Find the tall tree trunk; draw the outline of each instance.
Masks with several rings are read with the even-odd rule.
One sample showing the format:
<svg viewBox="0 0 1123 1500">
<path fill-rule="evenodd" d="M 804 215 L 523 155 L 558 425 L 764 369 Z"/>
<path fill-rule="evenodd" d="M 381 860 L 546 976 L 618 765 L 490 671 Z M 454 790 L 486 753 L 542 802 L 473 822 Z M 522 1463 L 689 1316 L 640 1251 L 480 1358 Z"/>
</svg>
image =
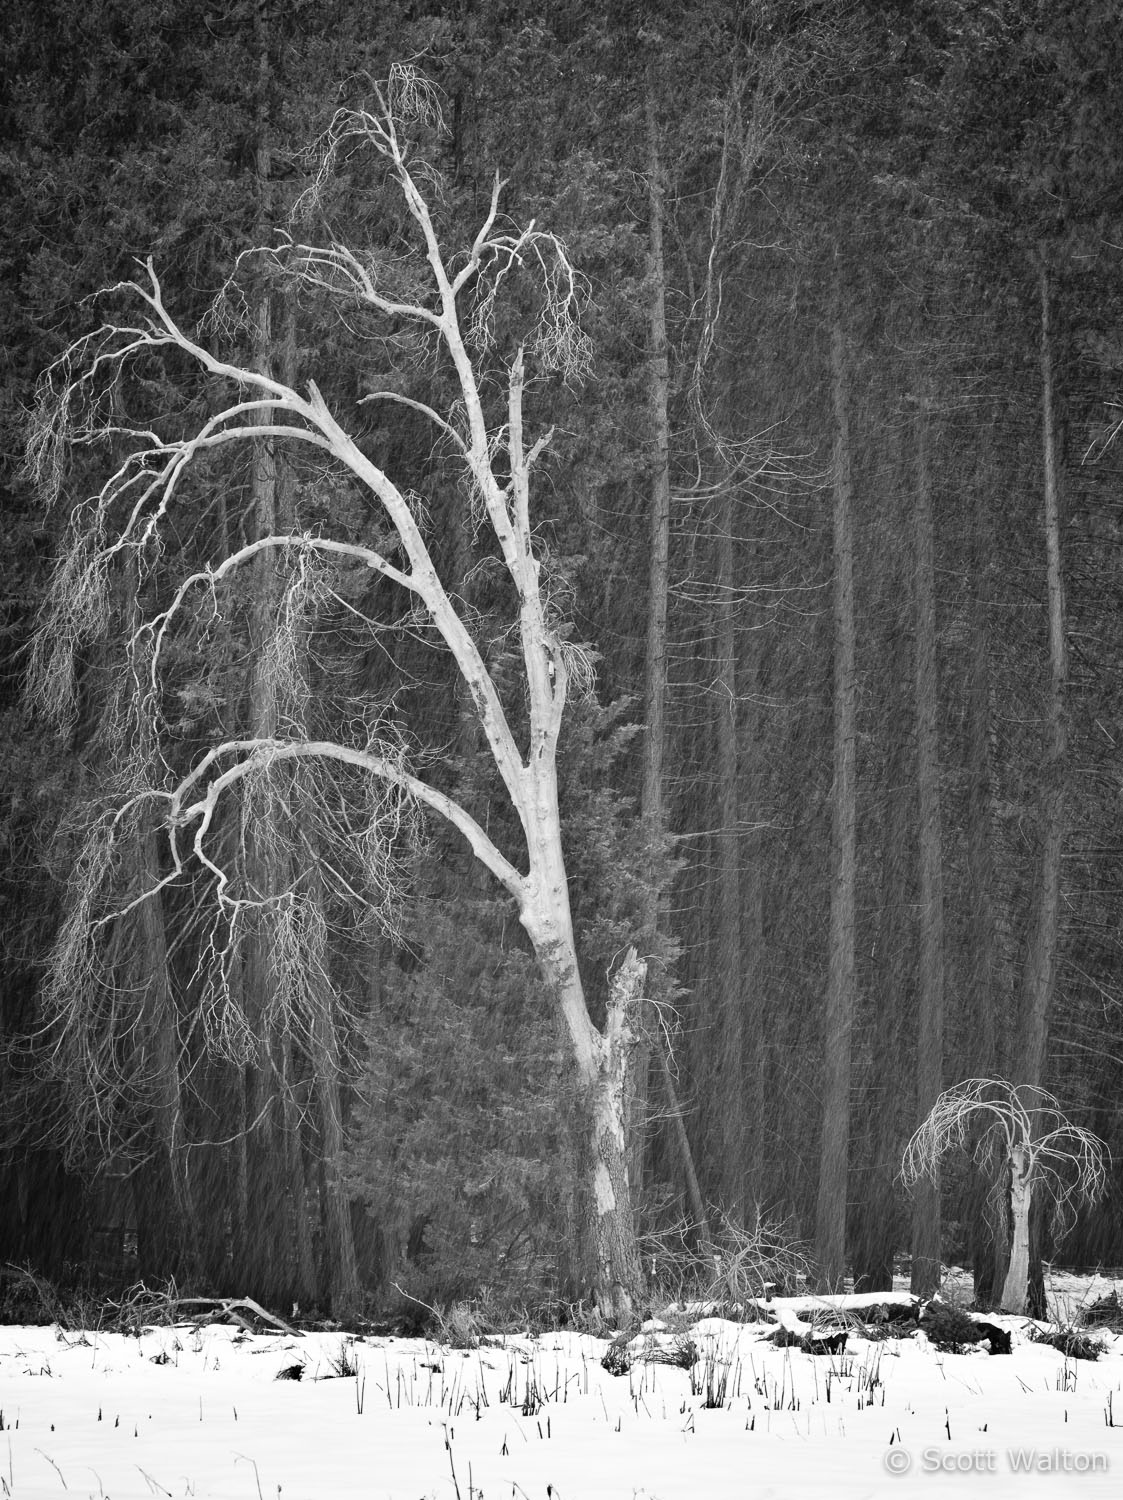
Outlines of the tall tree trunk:
<svg viewBox="0 0 1123 1500">
<path fill-rule="evenodd" d="M 351 1321 L 362 1312 L 362 1299 L 352 1227 L 350 1202 L 342 1184 L 344 1137 L 340 1083 L 341 1071 L 339 1047 L 333 1015 L 333 996 L 325 975 L 323 987 L 329 991 L 315 1007 L 312 1040 L 312 1065 L 323 1166 L 323 1189 L 324 1257 L 333 1318 Z"/>
<path fill-rule="evenodd" d="M 1006 1076 L 999 1046 L 996 987 L 999 982 L 993 890 L 994 883 L 991 682 L 989 655 L 989 559 L 992 552 L 986 505 L 992 476 L 990 454 L 993 432 L 989 425 L 984 435 L 970 526 L 968 629 L 968 674 L 966 704 L 966 794 L 967 958 L 964 1005 L 972 1024 L 967 1075 L 978 1077 Z M 991 1175 L 983 1168 L 971 1173 L 964 1211 L 968 1223 L 975 1299 L 978 1306 L 989 1306 L 1006 1273 L 1006 1245 L 989 1205 Z"/>
<path fill-rule="evenodd" d="M 645 645 L 644 734 L 640 815 L 647 856 L 653 870 L 662 870 L 667 831 L 664 795 L 664 766 L 666 742 L 667 642 L 670 522 L 669 360 L 665 308 L 666 280 L 663 245 L 664 197 L 654 78 L 648 75 L 646 113 L 649 218 L 648 271 L 650 290 L 649 330 L 650 348 L 648 396 L 651 430 L 648 604 Z M 652 1049 L 665 1047 L 649 1000 L 641 1003 L 637 1040 L 629 1067 L 628 1151 L 630 1189 L 635 1200 L 642 1192 L 649 1107 Z M 680 1159 L 688 1200 L 704 1234 L 709 1233 L 696 1204 L 697 1180 L 688 1137 L 676 1100 L 674 1144 Z M 643 942 L 654 947 L 667 897 L 660 876 L 651 880 L 643 917 Z M 671 1076 L 665 1056 L 658 1065 L 667 1083 Z"/>
<path fill-rule="evenodd" d="M 282 852 L 290 829 L 273 825 L 291 821 L 284 794 L 271 785 L 265 808 L 246 830 L 245 872 L 251 898 L 259 904 L 252 930 L 248 932 L 242 973 L 247 1017 L 260 1055 L 246 1067 L 244 1128 L 248 1136 L 242 1254 L 258 1295 L 277 1301 L 312 1302 L 315 1292 L 311 1230 L 304 1202 L 299 1113 L 291 1096 L 293 1041 L 267 999 L 275 987 L 272 928 L 275 905 L 290 885 L 291 872 Z M 251 734 L 267 738 L 278 733 L 279 704 L 267 667 L 268 646 L 274 634 L 280 591 L 276 560 L 268 550 L 254 559 L 250 608 L 250 654 L 249 717 Z M 254 442 L 251 475 L 254 537 L 261 538 L 292 527 L 291 497 L 284 497 L 274 440 L 262 437 Z M 255 369 L 272 375 L 277 358 L 271 289 L 265 279 L 256 292 L 254 338 Z M 263 200 L 262 219 L 267 222 L 271 155 L 264 137 L 257 149 L 258 181 Z M 261 413 L 257 422 L 268 425 L 268 413 Z"/>
<path fill-rule="evenodd" d="M 743 824 L 747 815 L 750 827 L 739 831 L 738 846 L 740 856 L 739 897 L 741 1000 L 742 1153 L 742 1192 L 747 1224 L 757 1220 L 764 1190 L 766 1047 L 768 1032 L 765 995 L 765 949 L 764 876 L 766 807 L 765 802 L 765 762 L 761 697 L 761 617 L 748 613 L 746 641 L 738 656 L 740 805 L 736 810 Z"/>
<path fill-rule="evenodd" d="M 823 1041 L 823 1103 L 815 1239 L 816 1280 L 820 1290 L 840 1288 L 845 1271 L 852 1035 L 856 985 L 855 954 L 856 883 L 856 636 L 853 585 L 854 556 L 852 483 L 846 358 L 841 308 L 837 287 L 831 338 L 831 391 L 835 427 L 833 531 L 834 722 L 830 926 L 830 943 Z"/>
<path fill-rule="evenodd" d="M 649 399 L 652 433 L 648 603 L 645 656 L 645 730 L 641 800 L 641 818 L 650 855 L 660 857 L 666 830 L 663 778 L 666 730 L 667 645 L 670 509 L 669 361 L 665 309 L 665 271 L 663 247 L 663 187 L 653 84 L 649 79 L 646 105 L 648 146 L 650 325 Z M 652 890 L 645 919 L 652 934 L 657 929 L 659 890 Z"/>
<path fill-rule="evenodd" d="M 316 1285 L 315 1261 L 312 1242 L 311 1225 L 307 1208 L 306 1175 L 301 1102 L 298 1098 L 295 1048 L 290 1034 L 281 1039 L 282 1075 L 280 1081 L 282 1128 L 281 1147 L 284 1153 L 283 1168 L 286 1180 L 286 1202 L 293 1226 L 293 1299 L 306 1306 L 313 1298 Z M 313 1076 L 318 1080 L 319 1074 L 313 1063 Z"/>
<path fill-rule="evenodd" d="M 581 1206 L 583 1278 L 602 1314 L 621 1325 L 629 1321 L 645 1285 L 634 1230 L 628 1173 L 626 1076 L 647 967 L 631 949 L 611 985 L 605 1027 L 599 1032 L 589 1017 L 577 964 L 563 882 L 519 914 L 560 1009 L 574 1056 L 579 1090 L 578 1165 L 584 1200 Z"/>
<path fill-rule="evenodd" d="M 929 451 L 930 417 L 923 399 L 916 418 L 917 481 L 915 501 L 915 697 L 917 736 L 918 836 L 920 912 L 919 1008 L 917 1037 L 915 1125 L 926 1119 L 942 1088 L 944 1012 L 944 936 L 940 786 L 937 638 L 934 539 Z M 941 1254 L 940 1186 L 937 1173 L 918 1182 L 913 1194 L 911 1248 L 912 1253 L 911 1290 L 920 1297 L 929 1298 L 940 1284 Z"/>
<path fill-rule="evenodd" d="M 1049 274 L 1043 259 L 1039 269 L 1044 508 L 1050 673 L 1046 716 L 1048 733 L 1040 784 L 1040 853 L 1022 981 L 1018 1081 L 1031 1105 L 1044 1081 L 1049 1025 L 1055 990 L 1060 929 L 1061 872 L 1067 827 L 1066 782 L 1068 767 L 1067 697 L 1068 665 L 1059 459 L 1057 455 L 1052 304 Z M 1044 1218 L 1039 1212 L 1032 1217 L 1027 1311 L 1039 1317 L 1046 1313 L 1042 1265 Z M 1002 1299 L 1004 1310 L 1017 1297 L 1012 1288 L 1019 1227 L 1015 1220 L 1015 1241 Z M 1034 1184 L 1026 1185 L 1027 1200 Z"/>
<path fill-rule="evenodd" d="M 1044 524 L 1047 565 L 1048 634 L 1050 671 L 1046 714 L 1047 736 L 1040 782 L 1040 850 L 1022 982 L 1017 1082 L 1032 1089 L 1043 1083 L 1049 1021 L 1055 987 L 1060 918 L 1061 869 L 1067 822 L 1066 783 L 1068 752 L 1066 705 L 1068 670 L 1065 597 L 1063 570 L 1060 477 L 1056 441 L 1051 292 L 1048 271 L 1042 263 L 1039 273 L 1040 313 L 1040 370 L 1042 393 Z"/>
<path fill-rule="evenodd" d="M 914 782 L 912 772 L 912 682 L 911 637 L 902 614 L 890 619 L 884 709 L 886 743 L 882 812 L 877 961 L 873 978 L 873 1034 L 866 1114 L 869 1123 L 865 1180 L 860 1216 L 852 1235 L 855 1292 L 892 1290 L 895 1253 L 902 1241 L 901 1205 L 895 1185 L 907 1132 L 902 1127 L 902 1071 L 906 1050 L 906 1017 L 911 1021 L 915 977 L 911 966 L 913 873 L 910 867 L 913 836 Z M 905 580 L 895 565 L 890 578 L 890 597 L 906 598 Z"/>
<path fill-rule="evenodd" d="M 178 1019 L 169 963 L 165 893 L 159 890 L 160 873 L 155 820 L 145 815 L 135 831 L 132 853 L 136 890 L 154 892 L 135 908 L 135 927 L 124 934 L 131 970 L 123 979 L 127 991 L 142 996 L 139 1023 L 135 1033 L 137 1086 L 142 1100 L 136 1125 L 139 1160 L 131 1178 L 137 1239 L 139 1274 L 152 1278 L 181 1277 L 197 1269 L 197 1231 L 189 1189 Z M 139 629 L 141 581 L 136 566 L 130 568 L 128 595 L 131 633 Z M 141 720 L 136 753 L 144 765 L 154 758 L 147 728 Z"/>
<path fill-rule="evenodd" d="M 143 994 L 141 1021 L 138 1029 L 140 1084 L 147 1097 L 141 1131 L 143 1157 L 132 1176 L 138 1255 L 138 1275 L 157 1278 L 188 1275 L 195 1267 L 195 1227 L 187 1176 L 186 1134 L 181 1089 L 178 1028 L 169 967 L 163 901 L 159 893 L 140 903 L 137 912 L 138 927 L 134 988 Z M 153 891 L 159 880 L 154 833 L 146 827 L 137 835 L 141 888 Z"/>
<path fill-rule="evenodd" d="M 747 1207 L 745 1119 L 746 1088 L 742 941 L 741 936 L 742 908 L 739 793 L 739 767 L 734 546 L 734 497 L 731 484 L 723 485 L 717 519 L 716 620 L 717 671 L 715 685 L 718 801 L 717 856 L 719 897 L 717 951 L 717 1055 L 715 1100 L 717 1119 L 712 1141 L 719 1156 L 715 1173 L 726 1213 L 737 1223 L 743 1223 Z"/>
<path fill-rule="evenodd" d="M 687 1205 L 703 1242 L 710 1240 L 710 1228 L 692 1153 L 686 1131 L 685 1122 L 670 1062 L 665 1048 L 660 1041 L 656 1048 L 670 1123 L 685 1180 Z"/>
</svg>

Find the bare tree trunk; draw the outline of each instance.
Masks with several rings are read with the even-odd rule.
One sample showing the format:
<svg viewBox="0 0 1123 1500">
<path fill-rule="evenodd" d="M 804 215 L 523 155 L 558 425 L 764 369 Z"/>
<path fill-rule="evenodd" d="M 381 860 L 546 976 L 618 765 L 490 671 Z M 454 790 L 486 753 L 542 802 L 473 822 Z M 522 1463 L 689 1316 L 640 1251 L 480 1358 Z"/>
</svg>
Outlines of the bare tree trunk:
<svg viewBox="0 0 1123 1500">
<path fill-rule="evenodd" d="M 1031 1246 L 1030 1241 L 1030 1222 L 1032 1198 L 1032 1179 L 1030 1173 L 1029 1151 L 1026 1145 L 1013 1145 L 1010 1150 L 1010 1212 L 1012 1235 L 1009 1265 L 1000 1301 L 1002 1311 L 1014 1314 L 1025 1314 L 1027 1285 L 1030 1273 Z"/>
<path fill-rule="evenodd" d="M 929 414 L 923 401 L 916 418 L 917 480 L 915 503 L 915 702 L 916 706 L 920 920 L 919 1005 L 917 1041 L 915 1119 L 917 1124 L 925 1119 L 942 1090 L 944 1008 L 944 937 L 938 707 L 938 681 L 934 541 L 929 452 Z M 941 1230 L 939 1170 L 917 1183 L 912 1200 L 911 1291 L 926 1299 L 939 1287 L 941 1272 Z"/>
<path fill-rule="evenodd" d="M 590 1283 L 602 1308 L 623 1317 L 643 1291 L 629 1189 L 624 1075 L 644 972 L 633 954 L 613 987 L 604 1030 L 595 1027 L 586 1004 L 577 962 L 558 807 L 557 748 L 572 669 L 582 665 L 552 624 L 541 579 L 531 517 L 530 474 L 550 435 L 525 448 L 523 437 L 524 358 L 521 349 L 509 366 L 507 419 L 498 432 L 490 430 L 479 379 L 458 317 L 457 294 L 493 247 L 501 184 L 496 183 L 487 219 L 455 274 L 446 265 L 426 199 L 410 171 L 392 107 L 379 95 L 381 119 L 340 110 L 332 125 L 341 141 L 357 131 L 384 160 L 425 247 L 418 261 L 433 284 L 417 304 L 389 301 L 363 273 L 363 300 L 396 323 L 404 316 L 436 330 L 456 376 L 461 396 L 451 423 L 423 403 L 409 401 L 448 432 L 481 501 L 514 590 L 526 710 L 525 735 L 516 737 L 475 639 L 444 585 L 406 493 L 368 457 L 341 425 L 313 382 L 305 394 L 258 369 L 217 360 L 183 331 L 165 309 L 156 270 L 147 264 L 148 290 L 138 283 L 134 291 L 160 321 L 153 346 L 171 341 L 233 387 L 268 393 L 265 399 L 246 403 L 243 395 L 210 422 L 233 421 L 222 437 L 255 445 L 255 497 L 269 492 L 265 470 L 276 437 L 330 451 L 377 499 L 402 551 L 402 567 L 371 545 L 287 528 L 279 535 L 261 535 L 184 584 L 161 619 L 169 629 L 192 587 L 205 578 L 211 586 L 266 557 L 349 556 L 410 593 L 453 656 L 472 694 L 482 730 L 525 840 L 525 871 L 516 867 L 479 822 L 445 790 L 413 772 L 384 744 L 314 738 L 300 721 L 277 726 L 279 731 L 215 743 L 182 779 L 168 801 L 166 818 L 177 858 L 189 824 L 196 826 L 196 849 L 218 840 L 213 818 L 219 801 L 274 785 L 293 763 L 347 765 L 377 779 L 405 799 L 437 812 L 461 833 L 477 856 L 514 899 L 566 1031 L 582 1090 L 588 1141 L 589 1220 L 585 1251 Z M 321 255 L 350 277 L 360 262 L 344 247 L 292 247 L 292 274 L 299 284 L 319 283 Z M 583 365 L 584 345 L 572 320 L 571 297 L 552 301 L 561 365 L 574 371 Z M 530 227 L 523 237 L 538 263 L 551 256 L 565 278 L 571 269 L 560 241 Z M 274 1097 L 261 1088 L 263 1108 L 250 1122 L 267 1148 Z M 167 463 L 158 519 L 166 519 L 182 462 Z M 268 726 L 267 683 L 258 673 L 250 717 Z M 247 839 L 246 868 L 268 864 L 268 850 Z M 254 595 L 249 606 L 255 632 L 262 622 L 262 599 Z M 249 994 L 263 994 L 262 971 L 245 979 Z M 145 433 L 152 457 L 165 446 L 155 434 Z M 136 351 L 134 338 L 117 352 L 124 362 Z M 272 414 L 266 431 L 255 417 L 265 408 Z M 267 1044 L 264 1061 L 276 1067 L 276 1049 Z M 248 943 L 247 961 L 268 956 Z M 382 391 L 376 397 L 397 401 L 398 392 Z M 424 89 L 407 68 L 401 76 Z"/>
<path fill-rule="evenodd" d="M 628 1322 L 645 1285 L 635 1237 L 628 1177 L 626 1075 L 635 1038 L 635 1024 L 646 975 L 646 965 L 631 949 L 611 985 L 605 1028 L 599 1033 L 589 1019 L 572 943 L 558 923 L 558 903 L 551 901 L 536 909 L 523 909 L 522 920 L 558 1002 L 574 1053 L 580 1097 L 578 1144 L 579 1166 L 585 1194 L 581 1210 L 583 1275 L 597 1306 L 606 1317 L 620 1324 Z"/>
<path fill-rule="evenodd" d="M 853 587 L 853 506 L 846 360 L 841 306 L 836 295 L 831 337 L 832 397 L 835 426 L 833 531 L 834 537 L 834 774 L 832 809 L 830 944 L 823 1042 L 823 1107 L 815 1239 L 816 1281 L 821 1290 L 840 1288 L 845 1271 L 852 1035 L 855 1004 L 856 822 L 856 638 Z"/>
</svg>

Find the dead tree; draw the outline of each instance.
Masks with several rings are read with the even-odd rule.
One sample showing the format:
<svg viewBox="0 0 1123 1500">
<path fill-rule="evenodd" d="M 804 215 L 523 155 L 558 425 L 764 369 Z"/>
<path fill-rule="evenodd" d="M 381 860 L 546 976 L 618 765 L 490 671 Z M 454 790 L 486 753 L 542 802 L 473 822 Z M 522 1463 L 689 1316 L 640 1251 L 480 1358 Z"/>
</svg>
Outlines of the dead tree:
<svg viewBox="0 0 1123 1500">
<path fill-rule="evenodd" d="M 397 67 L 366 108 L 339 111 L 321 144 L 313 206 L 342 159 L 372 151 L 404 208 L 413 254 L 288 238 L 268 252 L 273 268 L 303 298 L 322 298 L 345 319 L 365 320 L 387 337 L 419 340 L 452 380 L 455 398 L 436 407 L 388 386 L 362 398 L 402 406 L 421 416 L 456 459 L 476 522 L 487 529 L 508 581 L 522 662 L 518 718 L 490 672 L 467 618 L 440 578 L 416 496 L 371 458 L 312 380 L 302 389 L 193 335 L 169 309 L 151 261 L 141 279 L 110 290 L 137 313 L 108 323 L 68 351 L 46 376 L 31 464 L 49 489 L 68 450 L 110 436 L 129 451 L 99 491 L 75 509 L 69 545 L 58 566 L 36 651 L 38 699 L 65 716 L 76 650 L 106 626 L 108 578 L 121 558 L 134 557 L 147 576 L 174 522 L 179 494 L 192 465 L 231 445 L 268 442 L 318 454 L 328 473 L 357 487 L 378 510 L 374 542 L 296 528 L 255 537 L 177 583 L 131 637 L 130 652 L 142 664 L 137 711 L 160 725 L 161 673 L 174 643 L 182 650 L 200 598 L 217 611 L 221 595 L 264 553 L 291 575 L 278 614 L 283 619 L 310 613 L 334 566 L 404 590 L 417 628 L 447 648 L 468 693 L 506 798 L 521 830 L 522 852 L 505 852 L 469 810 L 408 761 L 381 704 L 354 707 L 347 734 L 328 739 L 296 726 L 212 742 L 186 770 L 134 786 L 101 821 L 101 836 L 110 843 L 137 805 L 156 806 L 168 835 L 167 871 L 142 900 L 190 869 L 208 878 L 228 926 L 238 922 L 245 904 L 219 834 L 225 797 L 234 790 L 289 774 L 305 790 L 301 814 L 316 815 L 314 788 L 332 785 L 352 798 L 346 837 L 366 875 L 366 902 L 383 898 L 398 821 L 410 805 L 440 814 L 512 897 L 566 1031 L 583 1101 L 585 1214 L 583 1260 L 589 1287 L 608 1316 L 625 1316 L 642 1287 L 627 1174 L 624 1083 L 632 1014 L 642 994 L 644 966 L 632 955 L 616 976 L 603 1029 L 590 1019 L 577 958 L 558 804 L 557 745 L 568 691 L 589 685 L 588 658 L 552 612 L 532 520 L 532 480 L 551 435 L 524 435 L 524 395 L 530 375 L 577 377 L 590 353 L 577 321 L 582 287 L 560 240 L 533 227 L 509 232 L 502 226 L 498 177 L 482 224 L 467 249 L 452 257 L 441 245 L 435 214 L 434 172 L 416 148 L 415 137 L 443 128 L 436 96 L 417 70 Z M 133 362 L 169 352 L 230 392 L 228 402 L 186 436 L 169 440 L 106 420 L 100 396 Z M 502 362 L 493 330 L 504 291 L 534 281 L 537 313 L 517 350 Z M 507 388 L 501 411 L 492 410 L 490 392 L 497 365 Z M 296 882 L 279 896 L 300 917 L 303 888 Z"/>
<path fill-rule="evenodd" d="M 996 1210 L 1009 1211 L 1012 1230 L 1009 1266 L 1000 1302 L 1003 1311 L 1016 1314 L 1026 1312 L 1030 1267 L 1030 1217 L 1035 1195 L 1052 1205 L 1055 1233 L 1064 1229 L 1067 1212 L 1074 1203 L 1094 1202 L 1103 1192 L 1106 1182 L 1103 1144 L 1094 1134 L 1067 1121 L 1054 1097 L 1041 1089 L 1014 1085 L 1002 1079 L 969 1079 L 942 1092 L 905 1149 L 901 1174 L 907 1184 L 936 1180 L 940 1161 L 950 1152 L 971 1145 L 978 1164 L 998 1159 L 1006 1175 L 993 1186 L 992 1202 Z"/>
</svg>

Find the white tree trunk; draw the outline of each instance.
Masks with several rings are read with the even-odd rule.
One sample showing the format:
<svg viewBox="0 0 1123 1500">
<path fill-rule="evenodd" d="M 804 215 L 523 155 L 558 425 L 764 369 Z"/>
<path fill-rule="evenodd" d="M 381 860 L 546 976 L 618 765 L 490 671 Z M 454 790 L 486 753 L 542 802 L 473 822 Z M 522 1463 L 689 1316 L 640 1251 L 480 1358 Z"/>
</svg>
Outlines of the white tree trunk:
<svg viewBox="0 0 1123 1500">
<path fill-rule="evenodd" d="M 440 575 L 409 496 L 351 437 L 311 380 L 306 394 L 267 370 L 224 360 L 190 336 L 167 310 L 154 266 L 147 265 L 147 282 L 125 287 L 143 307 L 138 326 L 112 323 L 100 331 L 96 366 L 108 377 L 143 350 L 171 345 L 236 395 L 186 440 L 166 443 L 147 430 L 137 432 L 138 450 L 106 483 L 91 506 L 97 532 L 79 542 L 46 607 L 43 634 L 60 636 L 61 674 L 49 654 L 41 661 L 41 701 L 57 714 L 67 711 L 54 685 L 74 680 L 64 660 L 80 646 L 69 595 L 75 579 L 99 598 L 102 575 L 123 551 L 155 548 L 177 502 L 179 475 L 198 456 L 228 444 L 251 442 L 262 456 L 277 444 L 309 446 L 346 470 L 366 491 L 395 540 L 383 550 L 278 520 L 278 534 L 261 534 L 182 582 L 166 608 L 142 627 L 151 639 L 153 686 L 193 591 L 226 589 L 260 558 L 306 553 L 327 561 L 343 558 L 402 589 L 452 655 L 526 844 L 521 870 L 455 798 L 404 767 L 396 743 L 384 744 L 371 729 L 333 741 L 282 735 L 261 719 L 253 737 L 213 744 L 164 800 L 173 869 L 146 896 L 183 874 L 189 860 L 211 876 L 220 902 L 231 903 L 231 872 L 222 868 L 215 827 L 218 801 L 245 777 L 295 759 L 359 768 L 441 814 L 466 838 L 475 855 L 513 897 L 568 1034 L 587 1115 L 589 1230 L 584 1259 L 596 1300 L 613 1316 L 625 1316 L 642 1288 L 629 1193 L 624 1130 L 624 1066 L 630 1045 L 631 1007 L 640 1000 L 644 967 L 632 958 L 617 976 L 603 1033 L 591 1021 L 578 970 L 558 807 L 556 756 L 571 660 L 540 587 L 530 500 L 530 474 L 550 435 L 524 447 L 522 402 L 525 374 L 521 350 L 509 366 L 506 421 L 491 408 L 475 358 L 489 331 L 486 316 L 466 336 L 457 299 L 469 283 L 485 308 L 520 268 L 541 267 L 543 309 L 527 340 L 542 373 L 580 374 L 588 355 L 577 322 L 582 285 L 560 241 L 530 226 L 519 235 L 498 227 L 500 183 L 496 178 L 487 218 L 454 273 L 443 255 L 425 197 L 407 162 L 413 155 L 399 130 L 440 116 L 436 95 L 414 68 L 404 67 L 375 89 L 378 111 L 342 109 L 327 133 L 322 177 L 333 171 L 338 152 L 363 144 L 380 155 L 414 225 L 417 278 L 400 302 L 371 274 L 369 260 L 340 244 L 293 244 L 268 252 L 293 288 L 423 332 L 441 348 L 459 396 L 446 415 L 390 388 L 363 398 L 408 405 L 450 442 L 516 594 L 527 724 L 517 736 L 464 614 Z M 90 352 L 83 342 L 46 381 L 34 467 L 53 446 L 70 442 L 69 411 L 86 377 L 72 385 L 70 371 Z M 132 492 L 139 471 L 148 485 L 139 499 Z"/>
<path fill-rule="evenodd" d="M 1027 1145 L 1012 1145 L 1010 1152 L 1010 1201 L 1012 1228 L 1012 1240 L 1009 1265 L 1001 1297 L 1001 1310 L 1008 1313 L 1023 1314 L 1026 1308 L 1030 1261 L 1030 1213 L 1032 1197 L 1032 1185 L 1030 1175 L 1030 1151 Z"/>
</svg>

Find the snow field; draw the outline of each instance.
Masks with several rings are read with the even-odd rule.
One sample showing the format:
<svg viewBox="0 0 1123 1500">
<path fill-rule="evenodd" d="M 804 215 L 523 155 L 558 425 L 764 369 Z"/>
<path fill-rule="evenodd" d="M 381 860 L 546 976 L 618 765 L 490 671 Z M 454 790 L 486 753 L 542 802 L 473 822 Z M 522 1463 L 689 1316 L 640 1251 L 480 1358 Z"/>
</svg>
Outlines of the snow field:
<svg viewBox="0 0 1123 1500">
<path fill-rule="evenodd" d="M 243 1500 L 590 1500 L 720 1500 L 726 1497 L 908 1497 L 1103 1496 L 1119 1494 L 1123 1467 L 1123 1340 L 1104 1335 L 1112 1351 L 1092 1364 L 1027 1340 L 1025 1319 L 999 1319 L 1016 1334 L 1012 1356 L 940 1354 L 923 1339 L 851 1340 L 844 1355 L 814 1356 L 764 1341 L 768 1328 L 703 1317 L 688 1329 L 700 1355 L 692 1370 L 639 1361 L 617 1378 L 600 1367 L 608 1341 L 562 1332 L 459 1351 L 414 1339 L 348 1339 L 340 1334 L 252 1337 L 224 1327 L 151 1328 L 140 1336 L 0 1327 L 0 1496 L 21 1500 L 187 1496 Z M 302 1380 L 275 1378 L 296 1364 Z M 671 1343 L 671 1336 L 650 1331 L 647 1342 Z"/>
</svg>

